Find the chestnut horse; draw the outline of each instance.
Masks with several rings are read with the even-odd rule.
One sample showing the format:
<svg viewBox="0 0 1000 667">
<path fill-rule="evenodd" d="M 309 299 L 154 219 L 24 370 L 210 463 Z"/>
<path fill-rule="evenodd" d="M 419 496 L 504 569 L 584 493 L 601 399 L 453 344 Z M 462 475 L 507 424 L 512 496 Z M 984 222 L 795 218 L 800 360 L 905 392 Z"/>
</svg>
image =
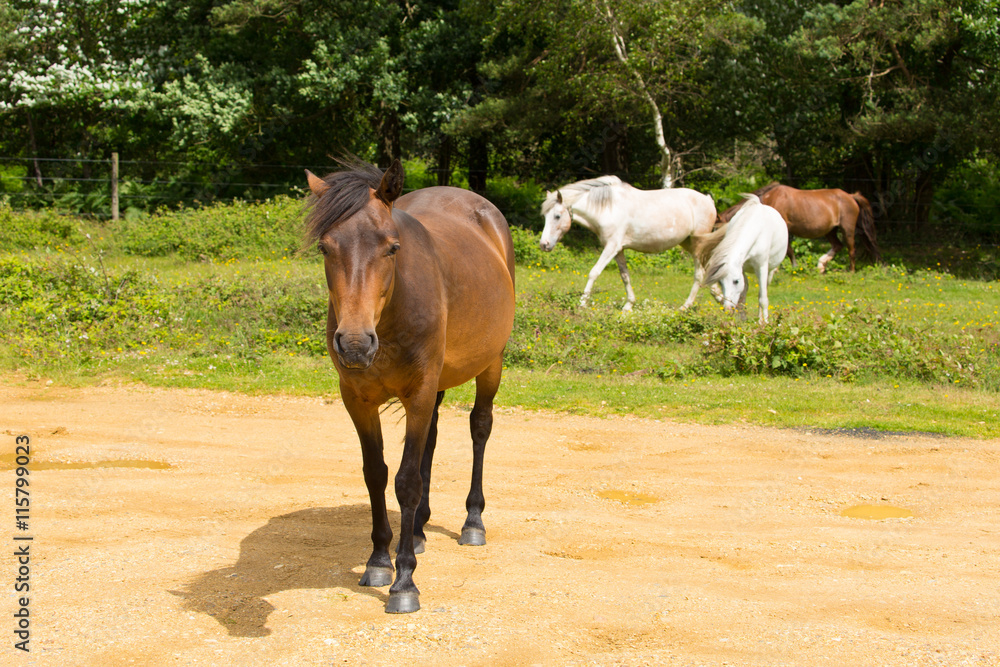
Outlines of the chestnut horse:
<svg viewBox="0 0 1000 667">
<path fill-rule="evenodd" d="M 873 211 L 868 200 L 858 192 L 851 194 L 839 189 L 798 190 L 775 182 L 755 191 L 761 202 L 776 209 L 785 220 L 788 227 L 789 236 L 787 255 L 795 267 L 795 257 L 791 242 L 793 236 L 811 239 L 825 237 L 831 244 L 831 250 L 821 257 L 818 263 L 819 272 L 824 273 L 828 263 L 845 244 L 848 249 L 851 271 L 855 272 L 855 231 L 860 230 L 863 241 L 876 262 L 881 261 L 880 252 L 877 245 Z M 745 202 L 740 202 L 719 215 L 722 220 L 728 222 Z M 844 243 L 838 238 L 838 228 L 844 233 Z"/>
<path fill-rule="evenodd" d="M 438 409 L 446 390 L 476 378 L 476 396 L 470 419 L 473 448 L 472 481 L 466 504 L 468 513 L 458 544 L 485 545 L 482 480 L 484 449 L 493 424 L 492 405 L 501 380 L 503 352 L 512 329 L 515 305 L 513 244 L 506 219 L 494 205 L 475 193 L 451 187 L 429 187 L 400 196 L 405 173 L 397 160 L 385 173 L 366 163 L 344 163 L 350 169 L 319 178 L 307 171 L 312 207 L 306 225 L 306 242 L 315 242 L 323 255 L 328 294 L 327 349 L 339 375 L 340 393 L 361 442 L 364 477 L 371 501 L 373 550 L 359 585 L 391 586 L 386 612 L 401 613 L 419 610 L 419 592 L 413 580 L 417 554 L 424 550 L 431 466 L 437 435 Z M 393 564 L 388 550 L 392 536 L 385 501 L 388 472 L 384 459 L 379 407 L 396 396 L 405 411 L 406 424 L 402 458 L 394 484 L 402 518 L 393 581 Z"/>
</svg>

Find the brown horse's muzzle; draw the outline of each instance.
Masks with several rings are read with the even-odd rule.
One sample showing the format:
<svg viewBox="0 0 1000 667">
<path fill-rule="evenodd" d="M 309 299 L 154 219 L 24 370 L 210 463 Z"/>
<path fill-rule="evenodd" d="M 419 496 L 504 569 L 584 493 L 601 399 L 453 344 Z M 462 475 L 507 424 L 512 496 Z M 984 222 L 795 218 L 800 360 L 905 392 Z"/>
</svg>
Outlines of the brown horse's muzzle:
<svg viewBox="0 0 1000 667">
<path fill-rule="evenodd" d="M 363 370 L 371 366 L 378 348 L 378 339 L 374 331 L 366 332 L 349 333 L 338 330 L 333 337 L 334 350 L 343 366 L 348 369 Z"/>
</svg>

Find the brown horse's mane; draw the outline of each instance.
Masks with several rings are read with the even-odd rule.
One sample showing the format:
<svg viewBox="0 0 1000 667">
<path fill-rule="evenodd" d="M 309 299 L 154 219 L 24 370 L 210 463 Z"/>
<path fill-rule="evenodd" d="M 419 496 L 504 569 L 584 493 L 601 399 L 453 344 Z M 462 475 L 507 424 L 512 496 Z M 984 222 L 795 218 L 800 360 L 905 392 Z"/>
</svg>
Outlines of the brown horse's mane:
<svg viewBox="0 0 1000 667">
<path fill-rule="evenodd" d="M 318 241 L 339 221 L 357 213 L 370 201 L 371 189 L 378 190 L 384 173 L 375 166 L 355 158 L 343 158 L 337 160 L 346 170 L 329 174 L 322 179 L 328 188 L 321 196 L 311 195 L 310 200 L 310 212 L 306 221 L 305 238 L 304 245 L 309 245 Z"/>
<path fill-rule="evenodd" d="M 737 212 L 743 207 L 747 200 L 744 199 L 725 210 L 719 217 L 719 221 L 723 224 L 728 223 Z M 754 191 L 752 194 L 759 198 L 774 189 L 780 186 L 780 182 L 774 181 Z"/>
<path fill-rule="evenodd" d="M 780 182 L 774 181 L 754 191 L 753 194 L 757 196 L 758 198 L 762 196 L 775 188 L 780 186 Z"/>
</svg>

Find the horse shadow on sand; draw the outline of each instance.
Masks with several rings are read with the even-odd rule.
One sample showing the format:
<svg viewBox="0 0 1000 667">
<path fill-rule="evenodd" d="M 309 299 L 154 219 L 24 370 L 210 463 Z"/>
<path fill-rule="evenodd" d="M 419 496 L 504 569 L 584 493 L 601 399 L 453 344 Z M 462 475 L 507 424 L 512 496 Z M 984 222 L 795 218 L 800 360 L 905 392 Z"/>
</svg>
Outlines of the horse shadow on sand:
<svg viewBox="0 0 1000 667">
<path fill-rule="evenodd" d="M 358 586 L 360 575 L 351 569 L 363 565 L 370 553 L 371 512 L 368 505 L 355 504 L 338 507 L 311 508 L 275 517 L 242 540 L 239 558 L 235 564 L 200 575 L 183 589 L 170 592 L 184 599 L 184 610 L 210 614 L 233 637 L 266 637 L 271 631 L 265 625 L 275 607 L 266 600 L 267 596 L 286 590 L 342 588 L 372 596 L 384 604 L 388 601 L 388 589 Z M 425 530 L 444 534 L 457 540 L 458 534 L 428 523 Z M 399 526 L 400 514 L 389 511 L 390 525 Z"/>
</svg>

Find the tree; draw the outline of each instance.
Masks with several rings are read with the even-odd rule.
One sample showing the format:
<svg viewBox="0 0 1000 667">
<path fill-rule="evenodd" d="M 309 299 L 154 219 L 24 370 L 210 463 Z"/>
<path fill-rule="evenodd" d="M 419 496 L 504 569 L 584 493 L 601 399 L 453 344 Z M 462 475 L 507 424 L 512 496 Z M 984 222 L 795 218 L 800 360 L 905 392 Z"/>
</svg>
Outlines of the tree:
<svg viewBox="0 0 1000 667">
<path fill-rule="evenodd" d="M 710 0 L 679 0 L 669 3 L 648 0 L 628 3 L 605 0 L 538 0 L 528 3 L 510 1 L 501 3 L 491 45 L 502 48 L 488 54 L 494 67 L 511 86 L 500 86 L 499 94 L 468 111 L 464 119 L 471 124 L 500 126 L 514 135 L 551 138 L 542 142 L 577 145 L 561 159 L 583 167 L 612 162 L 630 128 L 642 128 L 640 147 L 651 137 L 660 185 L 672 186 L 684 178 L 682 155 L 704 143 L 695 133 L 705 106 L 711 103 L 697 83 L 713 44 L 740 25 L 742 17 L 725 2 Z M 635 157 L 643 161 L 647 153 L 638 153 Z"/>
<path fill-rule="evenodd" d="M 68 155 L 79 152 L 88 153 L 95 145 L 105 145 L 118 136 L 114 122 L 134 110 L 147 86 L 149 69 L 144 59 L 128 52 L 127 45 L 144 11 L 142 0 L 94 0 L 84 3 L 61 0 L 15 0 L 0 9 L 0 27 L 6 27 L 0 40 L 0 53 L 4 66 L 0 72 L 0 116 L 7 127 L 18 133 L 26 145 L 24 151 L 37 158 L 44 149 L 57 145 Z M 38 185 L 42 185 L 42 172 L 36 159 L 34 169 Z"/>
<path fill-rule="evenodd" d="M 996 152 L 999 126 L 995 105 L 1000 60 L 995 19 L 997 6 L 995 1 L 919 0 L 874 3 L 858 0 L 845 6 L 819 5 L 805 15 L 803 28 L 789 40 L 789 45 L 828 68 L 839 82 L 840 146 L 829 145 L 830 166 L 838 169 L 845 184 L 855 182 L 877 199 L 877 208 L 891 219 L 905 221 L 912 233 L 927 221 L 935 183 L 976 148 Z"/>
</svg>

